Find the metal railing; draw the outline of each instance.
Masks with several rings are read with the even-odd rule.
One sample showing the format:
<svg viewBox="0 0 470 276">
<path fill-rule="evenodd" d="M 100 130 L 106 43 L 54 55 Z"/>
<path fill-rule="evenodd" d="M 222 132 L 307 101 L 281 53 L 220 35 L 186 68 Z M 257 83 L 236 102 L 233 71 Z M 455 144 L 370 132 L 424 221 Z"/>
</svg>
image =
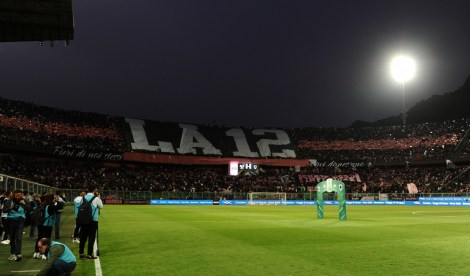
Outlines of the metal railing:
<svg viewBox="0 0 470 276">
<path fill-rule="evenodd" d="M 147 201 L 153 199 L 220 199 L 237 199 L 242 200 L 247 198 L 248 192 L 176 192 L 168 191 L 162 192 L 140 191 L 108 190 L 100 191 L 103 200 L 109 199 L 122 200 L 125 202 L 130 200 L 143 201 Z M 346 200 L 359 200 L 363 199 L 374 200 L 416 200 L 420 197 L 470 197 L 470 193 L 420 193 L 416 194 L 400 193 L 381 194 L 371 193 L 346 193 Z M 3 174 L 0 174 L 0 190 L 2 189 L 11 191 L 20 190 L 27 192 L 32 192 L 36 194 L 54 193 L 59 189 L 47 185 Z M 316 191 L 301 193 L 286 193 L 286 200 L 316 200 L 317 195 Z M 86 190 L 73 189 L 60 189 L 66 196 L 69 202 Z M 323 193 L 324 200 L 336 200 L 336 193 Z"/>
<path fill-rule="evenodd" d="M 3 174 L 0 174 L 0 186 L 2 190 L 10 191 L 21 190 L 25 192 L 33 192 L 36 194 L 42 194 L 46 192 L 49 193 L 55 192 L 56 188 L 46 185 L 31 181 L 11 176 Z"/>
</svg>

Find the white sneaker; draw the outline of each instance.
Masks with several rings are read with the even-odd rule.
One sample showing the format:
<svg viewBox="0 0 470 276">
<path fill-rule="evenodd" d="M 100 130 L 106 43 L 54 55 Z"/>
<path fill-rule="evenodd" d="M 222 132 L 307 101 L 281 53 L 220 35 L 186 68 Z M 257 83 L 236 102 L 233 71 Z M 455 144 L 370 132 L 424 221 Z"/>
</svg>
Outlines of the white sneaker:
<svg viewBox="0 0 470 276">
<path fill-rule="evenodd" d="M 10 240 L 4 240 L 0 242 L 2 244 L 6 245 L 10 244 Z"/>
<path fill-rule="evenodd" d="M 41 258 L 44 260 L 48 259 L 47 258 L 44 254 L 41 254 Z"/>
<path fill-rule="evenodd" d="M 33 258 L 36 259 L 40 259 L 41 258 L 41 254 L 39 252 L 35 252 L 33 255 Z"/>
<path fill-rule="evenodd" d="M 16 255 L 15 254 L 11 254 L 9 258 L 7 259 L 10 261 L 16 261 L 17 259 Z"/>
<path fill-rule="evenodd" d="M 72 242 L 73 243 L 78 243 L 79 245 L 80 241 L 78 238 L 74 238 Z"/>
</svg>

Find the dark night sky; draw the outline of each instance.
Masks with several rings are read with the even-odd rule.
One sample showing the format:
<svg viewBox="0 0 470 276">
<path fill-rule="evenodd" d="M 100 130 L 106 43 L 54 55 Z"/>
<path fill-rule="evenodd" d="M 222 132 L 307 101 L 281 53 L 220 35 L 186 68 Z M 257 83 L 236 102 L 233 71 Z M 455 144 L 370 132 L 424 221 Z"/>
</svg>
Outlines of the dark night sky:
<svg viewBox="0 0 470 276">
<path fill-rule="evenodd" d="M 4 43 L 0 45 L 0 76 L 2 97 L 56 107 L 153 120 L 267 127 L 345 127 L 357 119 L 371 121 L 401 113 L 401 86 L 390 77 L 389 64 L 392 57 L 401 52 L 413 56 L 418 66 L 415 79 L 406 84 L 406 101 L 408 107 L 432 95 L 453 91 L 462 85 L 470 73 L 470 1 L 265 1 L 175 0 L 167 1 L 145 0 L 74 0 L 75 38 L 69 47 L 64 47 L 61 42 L 53 48 L 33 42 L 19 43 Z"/>
</svg>

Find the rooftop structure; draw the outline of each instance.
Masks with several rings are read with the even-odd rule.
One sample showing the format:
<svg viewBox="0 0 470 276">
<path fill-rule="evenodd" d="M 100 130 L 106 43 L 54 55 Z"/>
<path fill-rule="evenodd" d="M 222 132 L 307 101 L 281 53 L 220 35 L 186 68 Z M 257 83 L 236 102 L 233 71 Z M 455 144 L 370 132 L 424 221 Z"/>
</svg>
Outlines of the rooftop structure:
<svg viewBox="0 0 470 276">
<path fill-rule="evenodd" d="M 72 7 L 72 0 L 2 0 L 0 3 L 0 42 L 40 41 L 38 42 L 51 41 L 51 47 L 55 41 L 63 40 L 67 44 L 73 39 L 74 33 L 74 23 Z"/>
</svg>

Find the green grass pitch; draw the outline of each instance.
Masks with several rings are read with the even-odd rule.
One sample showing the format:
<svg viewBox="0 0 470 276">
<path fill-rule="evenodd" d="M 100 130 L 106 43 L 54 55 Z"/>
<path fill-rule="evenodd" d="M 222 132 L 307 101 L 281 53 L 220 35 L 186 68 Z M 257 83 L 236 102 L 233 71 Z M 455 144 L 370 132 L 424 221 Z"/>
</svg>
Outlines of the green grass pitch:
<svg viewBox="0 0 470 276">
<path fill-rule="evenodd" d="M 325 206 L 325 219 L 316 219 L 316 206 L 132 206 L 106 205 L 101 214 L 99 235 L 100 259 L 103 275 L 381 275 L 470 275 L 470 266 L 467 261 L 470 254 L 470 209 L 465 207 L 347 206 L 348 221 L 338 221 L 338 206 Z M 32 259 L 32 242 L 25 236 L 23 250 L 25 258 L 21 263 L 7 262 L 9 246 L 1 245 L 0 250 L 0 275 L 31 275 L 35 274 L 11 272 L 39 269 L 40 261 Z M 73 221 L 70 209 L 63 215 L 64 227 L 62 242 L 67 242 L 78 256 L 78 245 L 72 244 L 70 237 Z M 94 275 L 95 269 L 93 261 L 79 260 L 76 275 Z"/>
</svg>

